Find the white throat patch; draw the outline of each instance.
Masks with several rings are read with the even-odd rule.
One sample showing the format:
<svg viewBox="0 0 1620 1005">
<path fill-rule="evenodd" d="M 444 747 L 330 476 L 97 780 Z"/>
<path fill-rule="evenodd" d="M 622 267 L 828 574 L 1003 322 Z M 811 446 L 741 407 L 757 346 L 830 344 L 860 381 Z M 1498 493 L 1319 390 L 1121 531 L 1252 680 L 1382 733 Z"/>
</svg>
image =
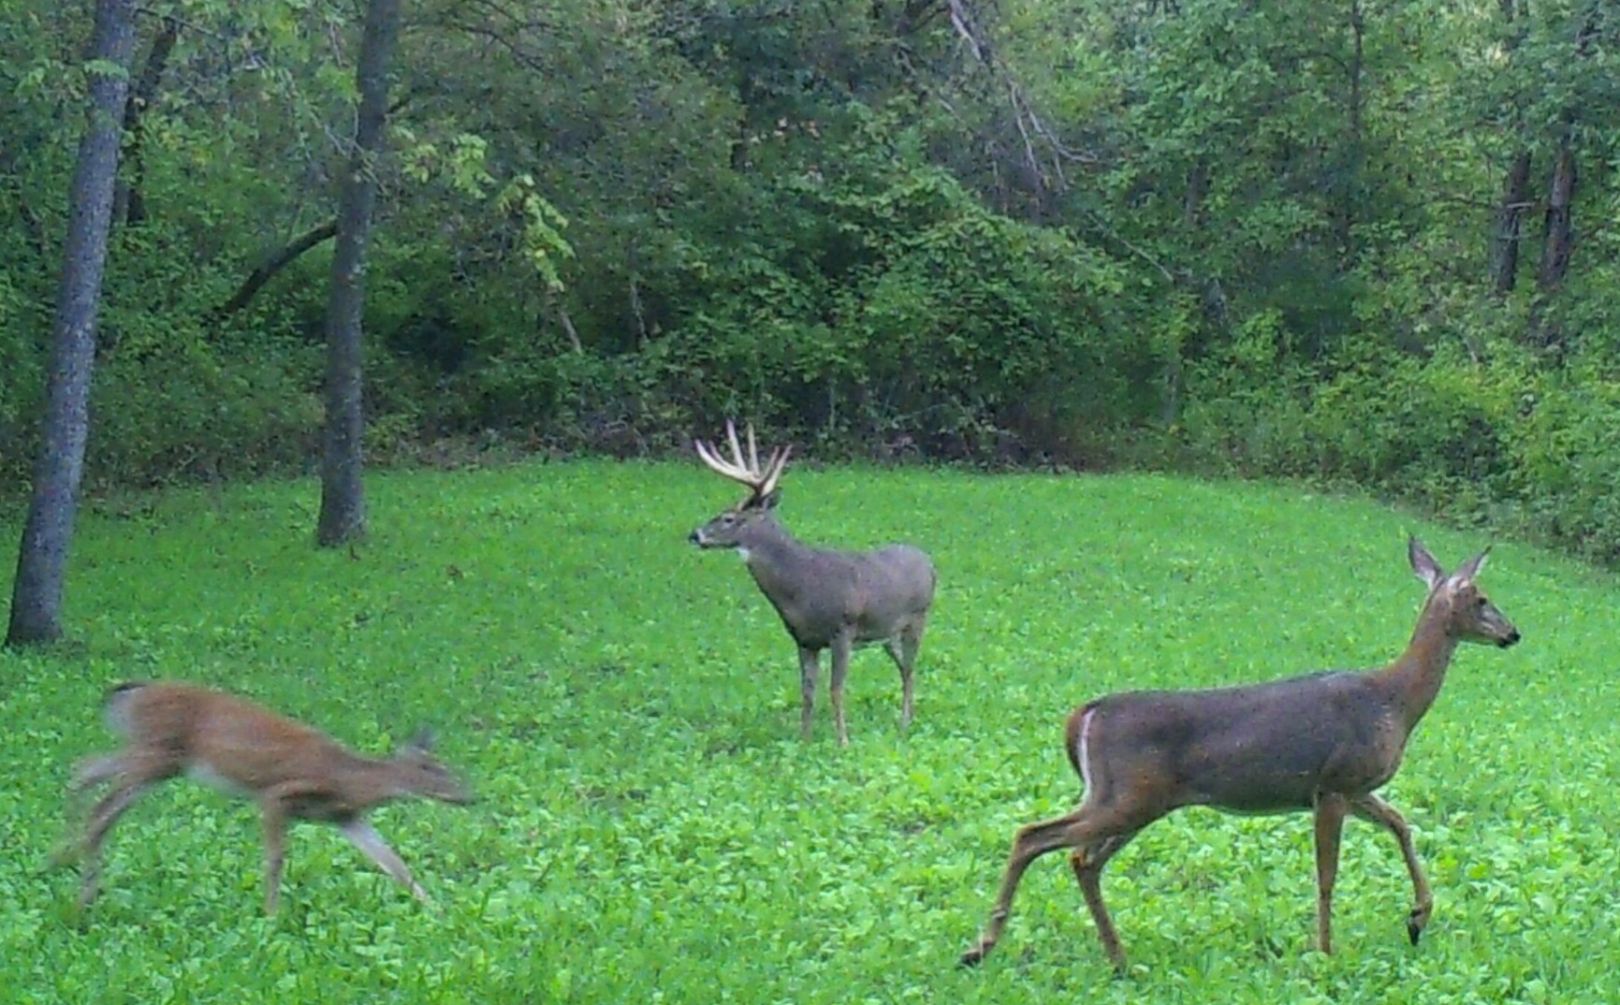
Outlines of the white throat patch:
<svg viewBox="0 0 1620 1005">
<path fill-rule="evenodd" d="M 745 547 L 738 547 L 736 550 L 742 560 L 745 564 L 749 562 L 751 555 L 751 553 L 749 549 Z"/>
</svg>

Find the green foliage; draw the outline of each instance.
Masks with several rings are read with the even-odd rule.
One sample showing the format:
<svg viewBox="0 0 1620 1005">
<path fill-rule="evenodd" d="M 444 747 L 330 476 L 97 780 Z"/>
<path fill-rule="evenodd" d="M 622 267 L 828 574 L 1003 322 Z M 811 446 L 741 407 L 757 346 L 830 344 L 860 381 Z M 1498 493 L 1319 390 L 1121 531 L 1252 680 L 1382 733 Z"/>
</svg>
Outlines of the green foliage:
<svg viewBox="0 0 1620 1005">
<path fill-rule="evenodd" d="M 10 1001 L 194 1002 L 693 1001 L 1211 1002 L 1590 1001 L 1607 995 L 1620 939 L 1609 921 L 1618 815 L 1603 793 L 1619 766 L 1608 705 L 1569 694 L 1605 688 L 1614 584 L 1550 554 L 1499 542 L 1485 576 L 1492 596 L 1526 633 L 1512 651 L 1465 647 L 1387 794 L 1410 820 L 1438 902 L 1421 947 L 1405 940 L 1410 888 L 1397 850 L 1383 831 L 1354 821 L 1346 829 L 1333 958 L 1312 953 L 1314 884 L 1308 817 L 1238 818 L 1192 809 L 1151 826 L 1111 864 L 1104 888 L 1136 968 L 1127 982 L 1112 979 L 1064 859 L 1054 854 L 1030 868 L 1000 952 L 976 972 L 954 966 L 986 917 L 1015 828 L 1071 808 L 1079 785 L 1061 750 L 1061 718 L 1079 702 L 1119 688 L 1215 685 L 1388 660 L 1406 641 L 1422 592 L 1405 565 L 1404 533 L 1415 529 L 1449 565 L 1484 543 L 1365 503 L 1275 487 L 1144 477 L 977 476 L 951 471 L 789 470 L 782 512 L 805 540 L 849 547 L 906 538 L 930 550 L 943 573 L 938 607 L 921 653 L 916 724 L 898 736 L 898 679 L 881 652 L 857 653 L 849 679 L 850 748 L 834 745 L 823 689 L 812 744 L 800 745 L 793 646 L 737 561 L 681 540 L 735 493 L 696 465 L 590 462 L 375 477 L 370 542 L 352 557 L 309 547 L 315 493 L 309 481 L 123 496 L 84 515 L 65 620 L 81 628 L 73 649 L 1 656 L 0 752 L 9 776 L 0 793 L 0 983 Z M 61 833 L 63 788 L 74 760 L 114 745 L 99 717 L 102 690 L 130 678 L 180 677 L 228 687 L 319 725 L 355 748 L 380 754 L 426 721 L 482 798 L 476 807 L 399 803 L 374 818 L 439 905 L 425 910 L 328 829 L 307 825 L 292 832 L 280 916 L 261 916 L 261 845 L 253 808 L 180 779 L 144 797 L 109 837 L 102 898 L 86 918 L 73 911 L 74 872 L 41 870 Z"/>
</svg>

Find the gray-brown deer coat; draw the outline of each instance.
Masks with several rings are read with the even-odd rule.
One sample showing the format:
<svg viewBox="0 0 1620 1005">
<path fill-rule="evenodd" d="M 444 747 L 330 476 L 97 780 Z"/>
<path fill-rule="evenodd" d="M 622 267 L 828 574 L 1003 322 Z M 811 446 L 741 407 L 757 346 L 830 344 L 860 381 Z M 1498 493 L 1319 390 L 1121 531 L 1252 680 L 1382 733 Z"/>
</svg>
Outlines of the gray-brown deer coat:
<svg viewBox="0 0 1620 1005">
<path fill-rule="evenodd" d="M 702 548 L 735 548 L 798 647 L 801 672 L 801 736 L 807 741 L 811 737 L 814 699 L 821 650 L 831 650 L 830 694 L 839 744 L 848 744 L 842 693 L 851 652 L 857 646 L 881 643 L 898 667 L 902 684 L 902 730 L 913 719 L 915 663 L 935 591 L 936 571 L 927 553 L 908 545 L 894 545 L 870 551 L 837 551 L 809 547 L 793 537 L 775 515 L 780 492 L 775 488 L 788 459 L 788 448 L 779 448 L 761 469 L 751 427 L 748 431 L 751 460 L 745 460 L 731 423 L 727 423 L 733 458 L 729 463 L 702 441 L 695 445 L 708 467 L 751 488 L 749 496 L 690 533 L 690 540 Z"/>
<path fill-rule="evenodd" d="M 1398 770 L 1411 732 L 1434 702 L 1458 642 L 1490 643 L 1505 648 L 1519 641 L 1519 632 L 1474 583 L 1487 558 L 1483 552 L 1447 577 L 1420 541 L 1409 541 L 1409 562 L 1430 591 L 1408 647 L 1392 664 L 1373 671 L 1320 673 L 1260 684 L 1196 691 L 1144 691 L 1110 695 L 1074 710 L 1066 724 L 1066 752 L 1085 788 L 1083 804 L 1073 813 L 1024 827 L 1018 832 L 989 925 L 961 962 L 972 966 L 987 956 L 1003 933 L 1020 878 L 1033 859 L 1062 848 L 1072 848 L 1071 864 L 1104 948 L 1117 969 L 1125 968 L 1125 955 L 1100 893 L 1100 876 L 1105 863 L 1147 825 L 1179 807 L 1199 804 L 1241 813 L 1314 812 L 1318 890 L 1318 947 L 1331 953 L 1331 905 L 1343 819 L 1350 813 L 1389 829 L 1399 845 L 1416 894 L 1406 925 L 1415 944 L 1432 912 L 1432 896 L 1403 817 L 1376 793 Z"/>
</svg>

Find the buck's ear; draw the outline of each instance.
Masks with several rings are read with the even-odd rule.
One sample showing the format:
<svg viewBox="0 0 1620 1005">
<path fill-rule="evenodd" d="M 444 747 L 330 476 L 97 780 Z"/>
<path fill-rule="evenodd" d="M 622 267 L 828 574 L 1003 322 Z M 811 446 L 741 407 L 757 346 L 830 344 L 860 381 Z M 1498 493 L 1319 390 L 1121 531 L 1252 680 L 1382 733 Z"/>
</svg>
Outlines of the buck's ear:
<svg viewBox="0 0 1620 1005">
<path fill-rule="evenodd" d="M 431 752 L 436 742 L 436 736 L 430 727 L 422 726 L 404 743 L 404 749 L 425 752 Z"/>
<path fill-rule="evenodd" d="M 758 508 L 768 511 L 775 509 L 780 500 L 780 489 L 773 489 L 770 493 L 760 500 L 757 504 Z"/>
<path fill-rule="evenodd" d="M 1454 572 L 1452 578 L 1458 582 L 1471 582 L 1485 567 L 1490 549 L 1488 545 L 1486 549 L 1466 562 Z"/>
<path fill-rule="evenodd" d="M 1408 546 L 1409 560 L 1413 571 L 1422 582 L 1431 590 L 1444 578 L 1444 572 L 1432 555 L 1415 536 L 1410 536 Z"/>
</svg>

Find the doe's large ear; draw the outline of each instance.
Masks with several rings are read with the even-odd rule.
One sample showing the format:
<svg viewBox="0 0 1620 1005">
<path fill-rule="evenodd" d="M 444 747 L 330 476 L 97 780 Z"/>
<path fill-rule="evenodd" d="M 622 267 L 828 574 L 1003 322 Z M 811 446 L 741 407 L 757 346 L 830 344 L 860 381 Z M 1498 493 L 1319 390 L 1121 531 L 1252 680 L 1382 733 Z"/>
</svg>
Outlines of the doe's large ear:
<svg viewBox="0 0 1620 1005">
<path fill-rule="evenodd" d="M 1413 571 L 1422 582 L 1431 590 L 1444 578 L 1444 572 L 1432 555 L 1415 536 L 1410 536 L 1408 548 L 1409 560 Z"/>
<path fill-rule="evenodd" d="M 1483 551 L 1466 562 L 1453 573 L 1453 579 L 1459 582 L 1470 582 L 1484 569 L 1491 548 L 1487 546 Z"/>
</svg>

